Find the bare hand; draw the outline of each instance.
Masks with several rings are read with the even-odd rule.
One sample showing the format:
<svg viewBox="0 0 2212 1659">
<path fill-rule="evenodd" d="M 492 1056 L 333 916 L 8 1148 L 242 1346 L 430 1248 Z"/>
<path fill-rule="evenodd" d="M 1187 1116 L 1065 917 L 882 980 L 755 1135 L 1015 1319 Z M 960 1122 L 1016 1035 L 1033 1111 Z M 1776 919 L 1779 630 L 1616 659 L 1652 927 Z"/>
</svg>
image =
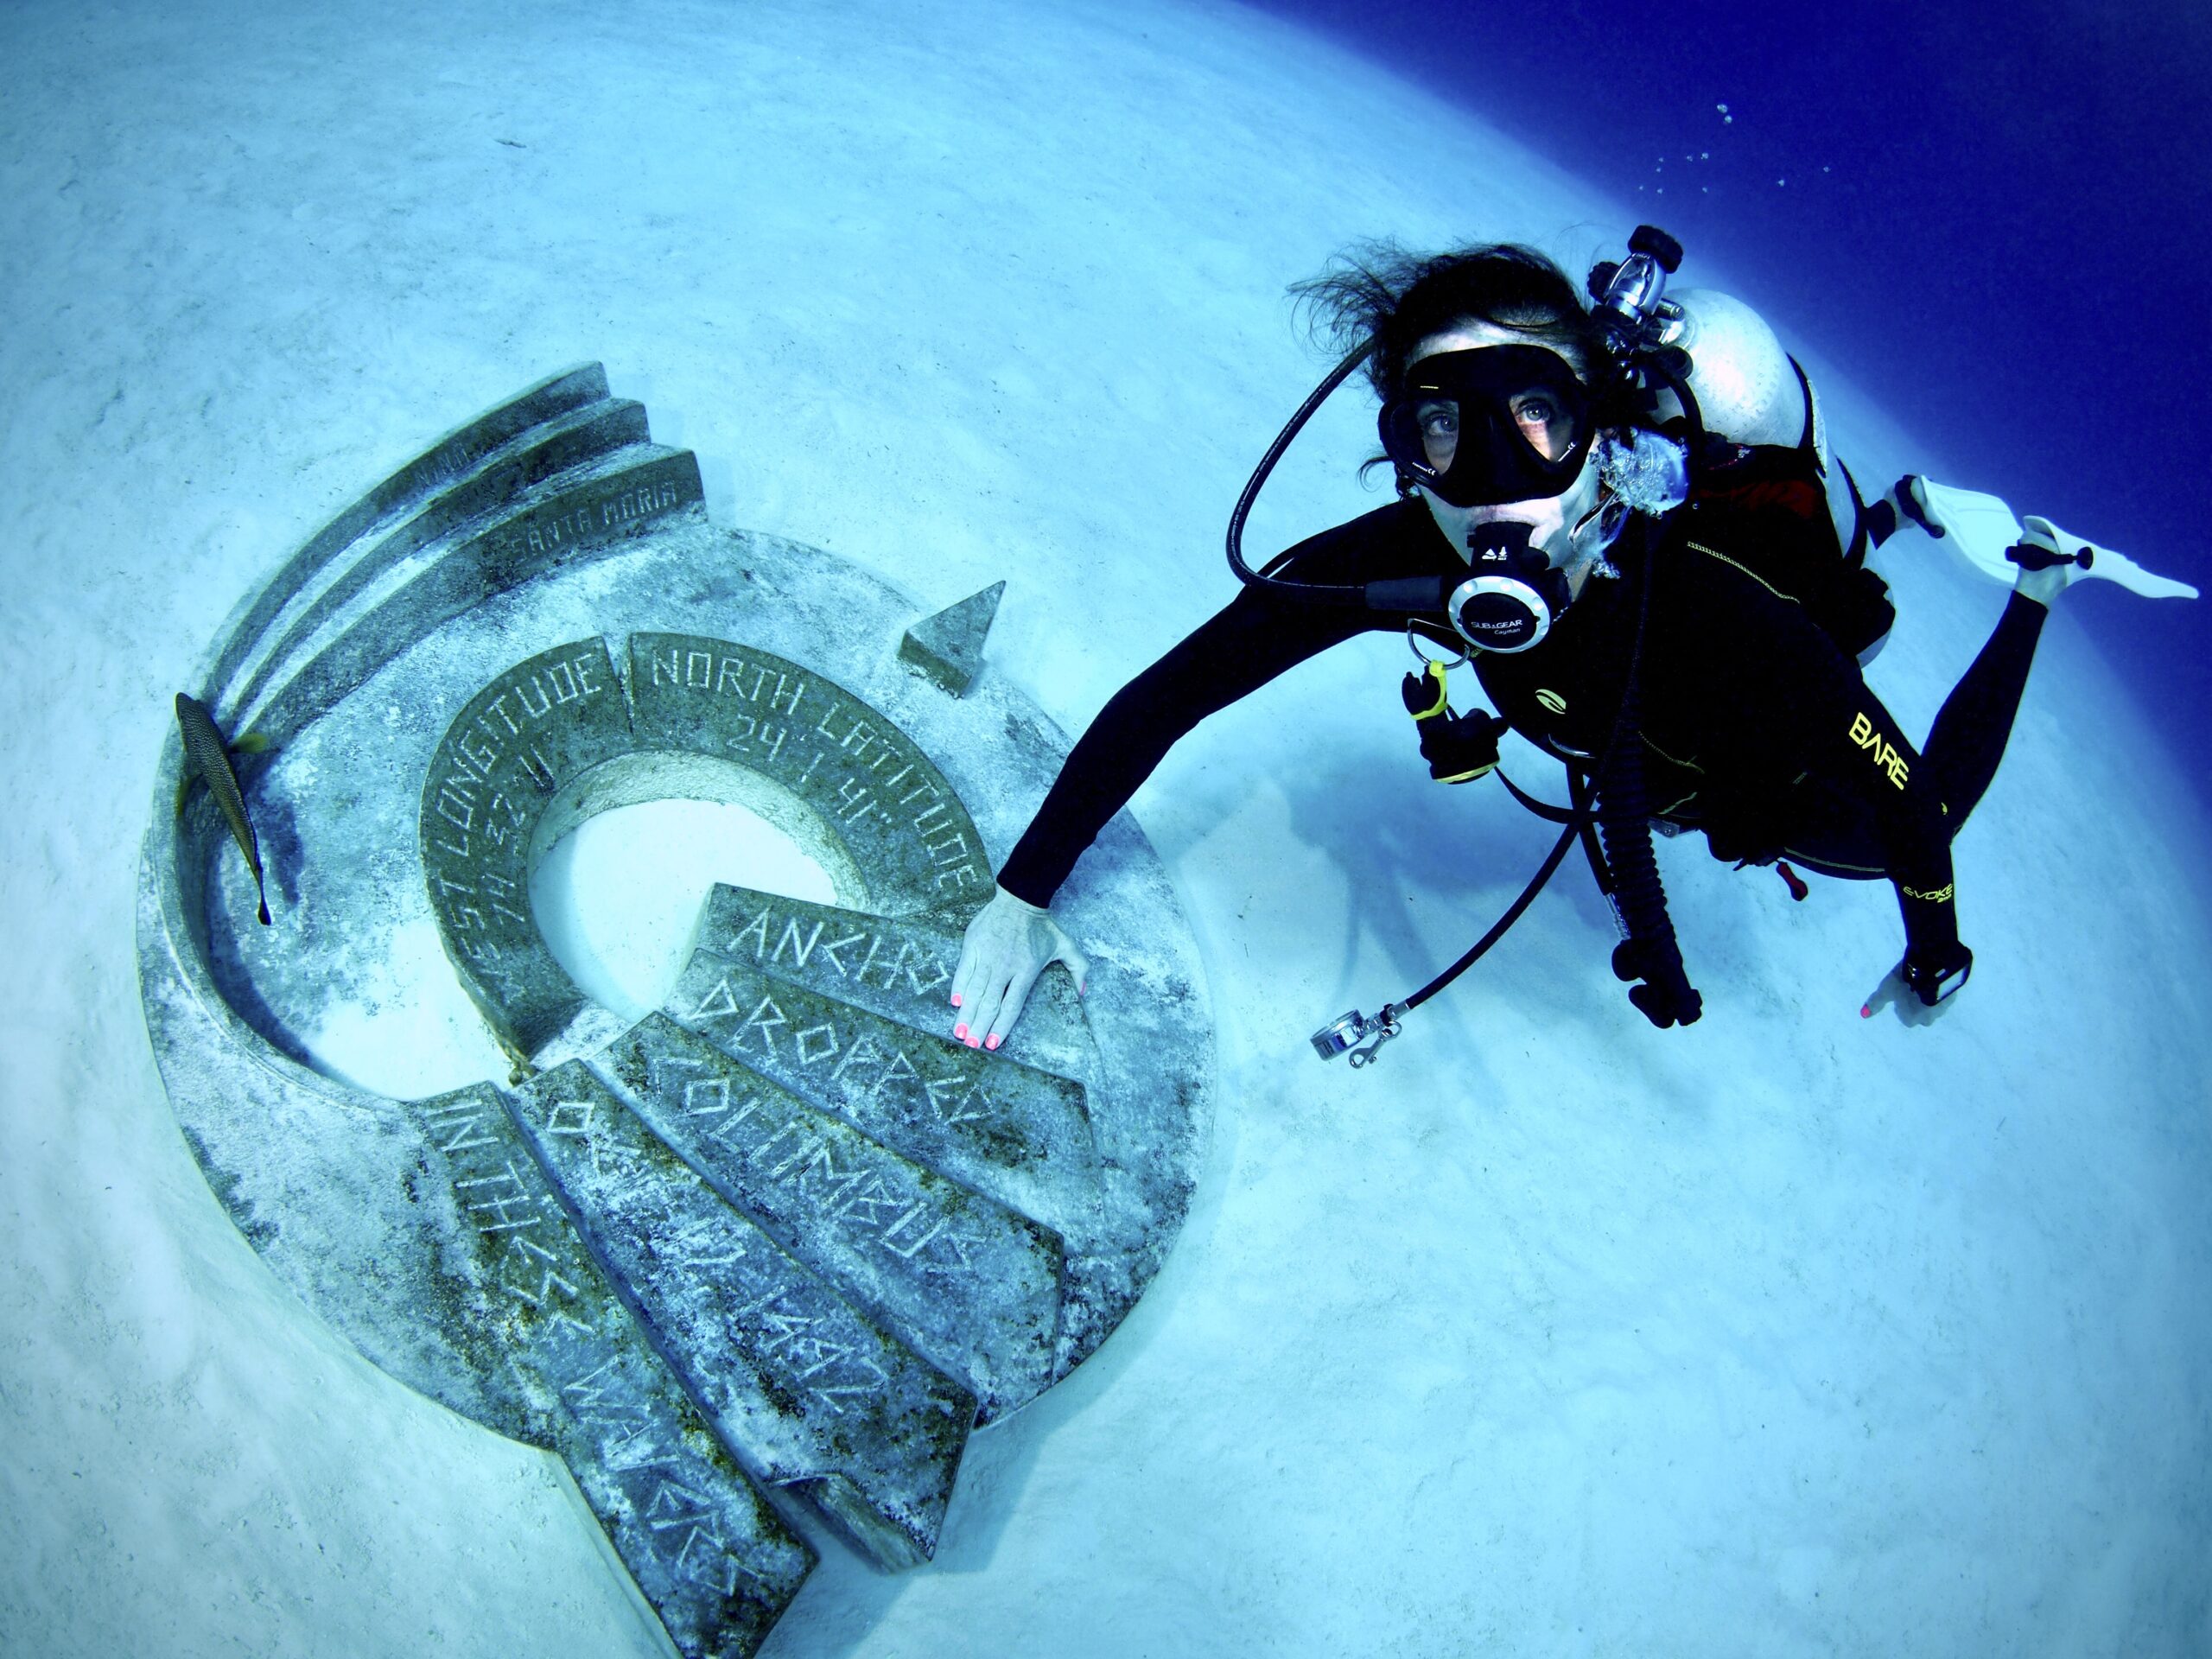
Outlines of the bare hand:
<svg viewBox="0 0 2212 1659">
<path fill-rule="evenodd" d="M 1029 904 L 1001 887 L 969 925 L 952 985 L 950 1002 L 961 1014 L 953 1034 L 969 1046 L 996 1050 L 1016 1020 L 1037 978 L 1053 960 L 1064 962 L 1076 979 L 1079 995 L 1087 980 L 1087 961 L 1046 909 Z"/>
</svg>

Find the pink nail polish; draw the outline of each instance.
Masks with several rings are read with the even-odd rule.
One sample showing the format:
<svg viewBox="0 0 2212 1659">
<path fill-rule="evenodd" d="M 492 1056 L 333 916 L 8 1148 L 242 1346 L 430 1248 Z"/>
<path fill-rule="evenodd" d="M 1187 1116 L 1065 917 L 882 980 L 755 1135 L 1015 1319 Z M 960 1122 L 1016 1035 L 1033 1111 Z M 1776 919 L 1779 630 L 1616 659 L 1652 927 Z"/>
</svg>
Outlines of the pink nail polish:
<svg viewBox="0 0 2212 1659">
<path fill-rule="evenodd" d="M 980 1047 L 981 1044 L 978 1039 L 969 1034 L 963 1039 L 967 1046 L 973 1047 Z"/>
<path fill-rule="evenodd" d="M 962 998 L 958 993 L 955 992 L 950 996 L 951 1006 L 957 1007 L 962 1006 Z"/>
<path fill-rule="evenodd" d="M 987 1038 L 984 1046 L 987 1049 L 995 1050 L 999 1046 L 1002 1039 L 998 1034 L 992 1034 Z"/>
<path fill-rule="evenodd" d="M 969 1028 L 967 1023 L 962 1022 L 956 1025 L 955 1031 L 955 1038 L 965 1041 L 969 1036 Z"/>
</svg>

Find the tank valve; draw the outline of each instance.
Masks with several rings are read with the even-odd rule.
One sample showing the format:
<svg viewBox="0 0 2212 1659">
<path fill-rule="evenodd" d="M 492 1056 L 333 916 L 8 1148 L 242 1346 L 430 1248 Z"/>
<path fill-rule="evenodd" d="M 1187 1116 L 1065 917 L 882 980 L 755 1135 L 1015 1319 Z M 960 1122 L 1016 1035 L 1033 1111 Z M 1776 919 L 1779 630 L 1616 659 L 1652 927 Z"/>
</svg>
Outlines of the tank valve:
<svg viewBox="0 0 2212 1659">
<path fill-rule="evenodd" d="M 1597 302 L 1592 315 L 1613 359 L 1623 365 L 1658 346 L 1665 327 L 1681 319 L 1681 308 L 1664 299 L 1666 278 L 1679 268 L 1683 252 L 1679 241 L 1654 226 L 1639 226 L 1630 238 L 1630 257 L 1621 263 L 1602 262 L 1591 271 L 1587 287 Z"/>
</svg>

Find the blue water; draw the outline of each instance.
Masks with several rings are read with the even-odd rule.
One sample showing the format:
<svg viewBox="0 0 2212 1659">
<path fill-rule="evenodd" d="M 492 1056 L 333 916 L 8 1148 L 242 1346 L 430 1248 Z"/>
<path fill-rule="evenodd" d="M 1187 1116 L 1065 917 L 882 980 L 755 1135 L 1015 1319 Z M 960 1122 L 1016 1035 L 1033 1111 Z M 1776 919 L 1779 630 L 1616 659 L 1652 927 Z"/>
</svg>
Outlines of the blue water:
<svg viewBox="0 0 2212 1659">
<path fill-rule="evenodd" d="M 2212 14 L 2162 6 L 1879 3 L 1805 10 L 1700 1 L 1665 7 L 1586 0 L 1542 6 L 1445 8 L 1397 0 L 1257 0 L 1261 10 L 1316 29 L 1426 85 L 1626 203 L 1685 242 L 1690 280 L 1707 258 L 1783 329 L 1837 360 L 1958 470 L 1955 478 L 2212 592 L 2212 559 L 2202 543 L 2212 407 L 2202 371 L 2212 321 L 2212 220 L 2205 204 L 2203 157 L 2212 154 Z M 2158 717 L 2201 803 L 2212 804 L 2212 678 L 2204 602 L 2148 602 L 2097 582 L 2079 586 L 2063 606 Z"/>
</svg>

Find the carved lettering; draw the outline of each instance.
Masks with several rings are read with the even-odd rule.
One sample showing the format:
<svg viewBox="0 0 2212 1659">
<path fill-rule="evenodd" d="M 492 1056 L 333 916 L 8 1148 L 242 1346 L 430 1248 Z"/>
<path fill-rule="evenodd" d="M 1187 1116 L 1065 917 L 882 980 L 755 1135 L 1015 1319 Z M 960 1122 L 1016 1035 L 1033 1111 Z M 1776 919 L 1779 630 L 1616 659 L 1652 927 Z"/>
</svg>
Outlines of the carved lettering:
<svg viewBox="0 0 2212 1659">
<path fill-rule="evenodd" d="M 732 1039 L 731 1046 L 734 1050 L 746 1047 L 748 1032 L 759 1031 L 763 1050 L 772 1057 L 776 1052 L 772 1030 L 779 1027 L 787 1027 L 789 1022 L 772 997 L 764 996 Z"/>
<path fill-rule="evenodd" d="M 471 1148 L 497 1144 L 496 1136 L 474 1133 L 484 1121 L 485 1115 L 480 1109 L 468 1106 L 456 1106 L 443 1109 L 429 1116 L 425 1122 L 434 1138 L 449 1134 L 452 1139 L 435 1141 L 440 1151 L 449 1155 Z"/>
<path fill-rule="evenodd" d="M 718 980 L 715 987 L 689 1016 L 694 1020 L 734 1016 L 740 1013 L 728 980 L 726 976 Z"/>
<path fill-rule="evenodd" d="M 730 948 L 734 950 L 749 938 L 754 940 L 753 957 L 756 961 L 767 948 L 767 933 L 771 919 L 771 910 L 764 905 L 752 923 L 732 938 Z"/>
<path fill-rule="evenodd" d="M 849 777 L 837 789 L 838 805 L 834 810 L 835 815 L 848 823 L 869 811 L 874 796 L 872 789 Z"/>
<path fill-rule="evenodd" d="M 793 966 L 804 969 L 823 929 L 823 924 L 817 920 L 811 931 L 803 944 L 799 941 L 798 919 L 794 918 L 787 920 L 785 931 L 770 959 L 775 961 L 782 960 L 786 945 L 791 949 Z"/>
<path fill-rule="evenodd" d="M 948 1126 L 982 1120 L 986 1114 L 980 1105 L 970 1109 L 975 1102 L 988 1105 L 979 1083 L 957 1072 L 925 1084 L 925 1092 Z"/>
</svg>

